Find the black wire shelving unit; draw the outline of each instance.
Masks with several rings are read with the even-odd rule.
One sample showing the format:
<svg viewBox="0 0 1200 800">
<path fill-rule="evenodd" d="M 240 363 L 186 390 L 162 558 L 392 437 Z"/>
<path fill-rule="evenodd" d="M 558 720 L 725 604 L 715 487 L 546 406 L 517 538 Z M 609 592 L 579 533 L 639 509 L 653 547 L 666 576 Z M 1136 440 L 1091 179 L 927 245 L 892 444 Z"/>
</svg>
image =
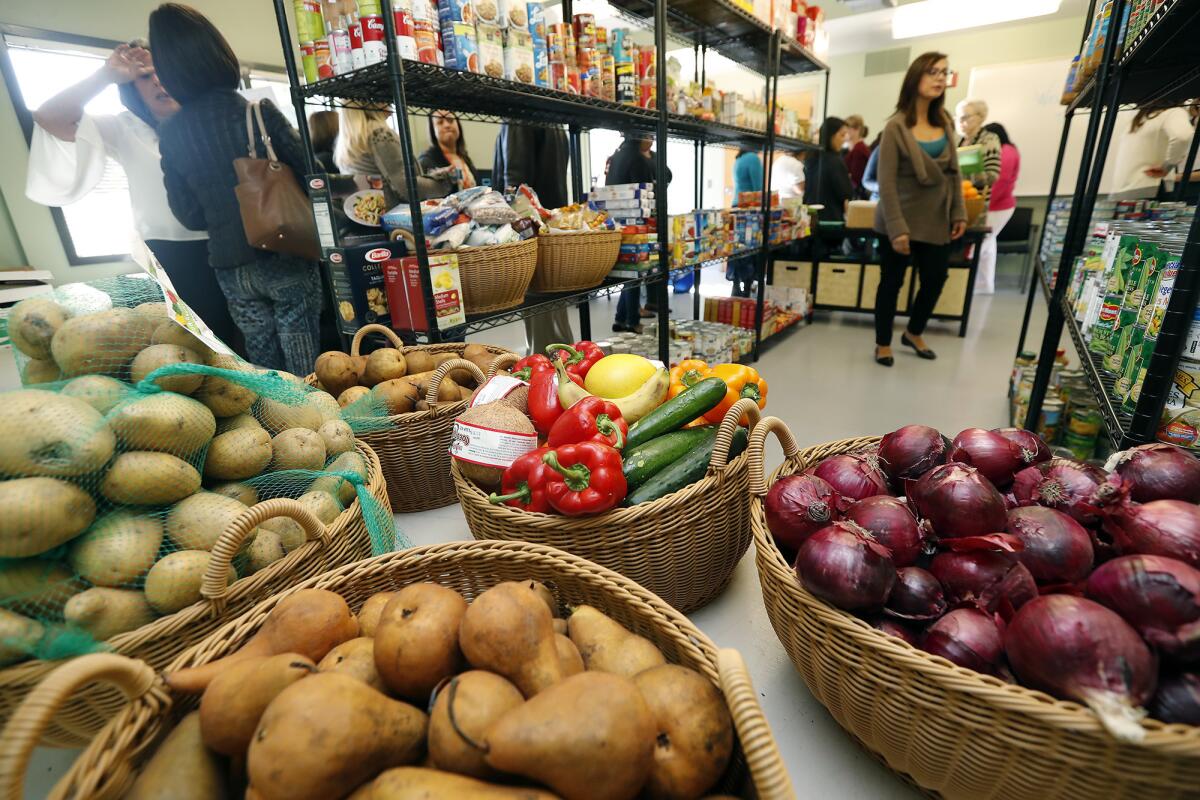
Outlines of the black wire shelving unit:
<svg viewBox="0 0 1200 800">
<path fill-rule="evenodd" d="M 1122 51 L 1122 37 L 1112 32 L 1107 38 L 1100 67 L 1066 109 L 1064 125 L 1050 192 L 1051 201 L 1056 195 L 1072 119 L 1082 110 L 1090 110 L 1082 155 L 1056 277 L 1051 286 L 1045 259 L 1039 256 L 1033 275 L 1020 340 L 1023 345 L 1038 283 L 1048 303 L 1048 315 L 1024 427 L 1034 429 L 1040 417 L 1056 351 L 1064 328 L 1073 343 L 1114 447 L 1120 449 L 1154 441 L 1178 364 L 1184 340 L 1200 297 L 1200 213 L 1192 218 L 1176 281 L 1135 410 L 1130 414 L 1123 410 L 1114 393 L 1115 376 L 1104 369 L 1099 358 L 1087 350 L 1073 310 L 1065 298 L 1075 260 L 1083 251 L 1118 113 L 1123 104 L 1142 104 L 1155 101 L 1181 104 L 1200 95 L 1200 49 L 1193 44 L 1200 33 L 1200 4 L 1190 0 L 1168 0 L 1130 45 Z M 1180 196 L 1195 165 L 1200 135 L 1197 127 L 1185 166 Z M 1114 0 L 1111 20 L 1121 20 L 1131 4 L 1130 0 Z M 1086 18 L 1092 20 L 1096 0 Z"/>
<path fill-rule="evenodd" d="M 408 182 L 407 197 L 416 198 L 416 160 L 408 116 L 445 108 L 468 120 L 568 128 L 572 184 L 578 195 L 584 192 L 580 133 L 593 127 L 647 133 L 656 137 L 658 185 L 666 186 L 666 141 L 671 138 L 694 142 L 699 165 L 703 146 L 749 147 L 764 152 L 763 244 L 739 254 L 759 256 L 755 359 L 761 338 L 767 263 L 774 247 L 769 244 L 769 162 L 775 146 L 775 92 L 779 74 L 825 71 L 825 96 L 828 92 L 828 67 L 804 48 L 726 0 L 617 0 L 613 3 L 628 19 L 654 29 L 656 50 L 657 97 L 666 98 L 666 46 L 668 27 L 673 38 L 691 42 L 698 55 L 697 79 L 703 85 L 702 60 L 710 47 L 764 76 L 769 117 L 765 132 L 671 113 L 662 101 L 656 109 L 642 108 L 398 58 L 390 0 L 383 0 L 387 61 L 310 84 L 301 83 L 284 0 L 273 0 L 284 58 L 310 177 L 320 178 L 307 127 L 307 106 L 370 108 L 389 105 L 395 108 Z M 591 338 L 589 300 L 645 284 L 658 301 L 659 359 L 667 362 L 669 349 L 668 283 L 672 275 L 692 271 L 696 278 L 694 310 L 699 317 L 699 265 L 670 270 L 666 189 L 656 194 L 656 217 L 660 222 L 658 266 L 645 275 L 626 279 L 610 278 L 590 290 L 547 295 L 530 292 L 520 306 L 499 312 L 469 315 L 464 325 L 415 333 L 418 343 L 450 340 L 554 310 L 578 307 L 583 338 Z M 418 200 L 411 200 L 416 253 L 427 320 L 436 318 Z M 778 139 L 792 149 L 816 148 L 797 139 Z M 572 19 L 572 0 L 562 3 L 564 20 Z M 343 244 L 336 240 L 325 252 L 327 258 Z M 703 174 L 697 173 L 698 208 Z M 313 203 L 328 202 L 327 196 L 317 193 Z"/>
</svg>

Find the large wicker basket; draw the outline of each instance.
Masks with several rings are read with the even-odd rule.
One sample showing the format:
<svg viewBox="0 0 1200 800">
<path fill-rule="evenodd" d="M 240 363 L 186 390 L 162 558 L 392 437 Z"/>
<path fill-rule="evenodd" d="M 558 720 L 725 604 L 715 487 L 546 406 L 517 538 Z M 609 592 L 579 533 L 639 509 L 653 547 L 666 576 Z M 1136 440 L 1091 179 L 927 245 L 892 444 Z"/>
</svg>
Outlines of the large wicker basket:
<svg viewBox="0 0 1200 800">
<path fill-rule="evenodd" d="M 510 309 L 522 303 L 535 273 L 538 258 L 536 237 L 532 237 L 521 242 L 458 249 L 453 251 L 457 257 L 465 311 L 468 315 Z"/>
<path fill-rule="evenodd" d="M 457 493 L 474 538 L 532 542 L 558 548 L 609 568 L 639 583 L 685 614 L 706 605 L 723 591 L 749 545 L 750 532 L 744 506 L 749 485 L 746 453 L 728 462 L 728 453 L 734 429 L 742 417 L 749 415 L 752 425 L 758 421 L 758 409 L 752 400 L 741 400 L 725 415 L 706 477 L 693 484 L 657 500 L 588 517 L 573 517 L 534 513 L 489 502 L 487 493 L 463 475 L 456 464 L 452 467 Z"/>
<path fill-rule="evenodd" d="M 428 410 L 388 416 L 385 420 L 372 420 L 373 425 L 382 423 L 383 427 L 355 433 L 360 439 L 370 444 L 379 457 L 392 509 L 395 513 L 411 513 L 443 507 L 457 502 L 450 472 L 449 448 L 454 421 L 467 407 L 467 401 L 439 404 Z M 358 356 L 363 338 L 370 333 L 382 334 L 404 353 L 423 351 L 433 354 L 446 353 L 462 354 L 466 344 L 450 343 L 406 348 L 397 335 L 384 325 L 365 325 L 357 331 L 351 344 L 351 355 Z M 456 362 L 439 372 L 442 377 L 450 369 L 459 368 L 471 370 L 479 381 L 486 377 L 475 365 L 468 362 Z M 494 356 L 516 355 L 503 348 L 486 346 Z M 310 374 L 306 381 L 315 385 L 316 375 Z"/>
<path fill-rule="evenodd" d="M 1088 709 L 957 666 L 878 631 L 853 616 L 829 606 L 806 591 L 774 543 L 765 522 L 763 499 L 771 483 L 783 476 L 798 473 L 827 457 L 878 443 L 877 437 L 843 440 L 800 450 L 786 425 L 770 416 L 752 434 L 749 448 L 751 491 L 750 510 L 758 570 L 768 617 L 792 661 L 814 695 L 850 734 L 893 769 L 925 790 L 949 798 L 1002 798 L 1006 800 L 1053 800 L 1057 798 L 1194 798 L 1200 788 L 1200 728 L 1144 720 L 1145 739 L 1139 744 L 1122 743 L 1110 736 Z M 764 464 L 764 445 L 769 432 L 775 432 L 783 446 L 786 461 L 766 479 Z"/>
<path fill-rule="evenodd" d="M 204 599 L 180 611 L 106 641 L 110 651 L 146 662 L 159 670 L 231 618 L 287 587 L 339 566 L 371 556 L 372 542 L 357 498 L 331 525 L 309 532 L 309 541 L 270 566 L 226 587 L 224 577 L 227 566 L 238 549 L 225 546 L 232 537 L 245 538 L 238 526 L 274 501 L 267 501 L 250 509 L 235 521 L 219 540 L 202 589 Z M 125 703 L 120 694 L 107 686 L 96 686 L 73 696 L 44 733 L 43 745 L 75 748 L 88 742 Z M 62 662 L 35 660 L 0 670 L 0 723 L 8 719 L 25 696 Z M 356 440 L 357 449 L 368 463 L 367 490 L 391 517 L 379 459 L 368 445 Z"/>
<path fill-rule="evenodd" d="M 584 290 L 599 285 L 616 264 L 620 252 L 621 232 L 617 231 L 589 231 L 566 233 L 543 234 L 538 236 L 537 268 L 531 286 L 532 290 L 538 292 L 554 292 Z"/>
<path fill-rule="evenodd" d="M 767 800 L 789 800 L 794 797 L 790 781 L 740 655 L 735 650 L 720 650 L 688 620 L 651 593 L 607 569 L 554 549 L 530 544 L 491 542 L 457 542 L 409 549 L 340 568 L 273 597 L 228 624 L 174 662 L 173 668 L 204 664 L 233 651 L 256 631 L 279 600 L 302 588 L 319 587 L 340 593 L 356 611 L 370 595 L 418 581 L 433 581 L 457 590 L 470 599 L 500 581 L 536 579 L 551 587 L 562 605 L 588 603 L 655 643 L 669 660 L 698 670 L 723 691 L 733 717 L 739 745 L 727 773 L 714 791 Z M 122 796 L 158 737 L 197 702 L 195 697 L 175 697 L 146 665 L 109 656 L 89 656 L 45 680 L 5 731 L 0 746 L 0 787 L 7 797 L 19 797 L 28 757 L 41 730 L 69 694 L 98 679 L 118 684 L 131 699 L 119 716 L 94 740 L 56 787 L 55 797 L 113 798 Z"/>
</svg>

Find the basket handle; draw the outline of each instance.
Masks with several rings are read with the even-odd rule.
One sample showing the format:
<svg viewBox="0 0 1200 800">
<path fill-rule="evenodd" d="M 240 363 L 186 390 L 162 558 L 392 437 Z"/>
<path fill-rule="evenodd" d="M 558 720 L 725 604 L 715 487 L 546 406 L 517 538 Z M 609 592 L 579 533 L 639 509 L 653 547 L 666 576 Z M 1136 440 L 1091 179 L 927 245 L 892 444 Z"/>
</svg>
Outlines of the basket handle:
<svg viewBox="0 0 1200 800">
<path fill-rule="evenodd" d="M 244 541 L 257 526 L 271 518 L 286 517 L 298 522 L 305 530 L 307 541 L 317 540 L 327 545 L 327 531 L 322 522 L 298 501 L 288 498 L 274 498 L 257 504 L 247 509 L 231 522 L 212 549 L 209 563 L 202 580 L 200 592 L 209 602 L 216 615 L 223 611 L 230 588 L 227 582 L 232 560 L 241 548 Z M 266 567 L 272 570 L 281 561 Z M 300 560 L 294 559 L 293 565 Z"/>
<path fill-rule="evenodd" d="M 750 488 L 751 496 L 764 497 L 768 490 L 765 463 L 765 448 L 767 435 L 773 431 L 783 447 L 785 459 L 795 459 L 801 451 L 799 446 L 787 425 L 778 417 L 770 416 L 761 420 L 761 422 L 751 433 L 748 446 L 749 458 Z"/>
<path fill-rule="evenodd" d="M 367 324 L 358 329 L 353 336 L 349 355 L 356 356 L 360 355 L 360 349 L 361 343 L 365 336 L 372 333 L 376 333 L 381 334 L 391 341 L 393 347 L 399 349 L 404 347 L 405 345 L 398 335 L 388 327 L 378 324 Z"/>
<path fill-rule="evenodd" d="M 730 648 L 721 648 L 717 654 L 718 676 L 749 770 L 759 800 L 793 800 L 795 795 L 790 778 L 755 692 L 746 664 L 738 651 Z"/>
<path fill-rule="evenodd" d="M 428 384 L 425 400 L 430 405 L 436 402 L 442 379 L 451 371 L 455 369 L 465 369 L 471 372 L 480 385 L 488 379 L 482 370 L 474 363 L 460 358 L 446 360 L 436 368 Z M 492 367 L 489 366 L 489 373 Z"/>
<path fill-rule="evenodd" d="M 515 365 L 521 359 L 517 354 L 510 352 L 506 352 L 496 356 L 489 365 L 486 374 L 486 379 L 490 380 L 502 369 Z"/>
<path fill-rule="evenodd" d="M 25 775 L 30 757 L 45 729 L 57 712 L 82 687 L 96 681 L 114 685 L 132 702 L 154 690 L 162 694 L 164 703 L 168 702 L 166 692 L 155 671 L 145 662 L 109 653 L 95 653 L 74 658 L 56 669 L 29 692 L 5 725 L 0 743 L 0 796 L 5 800 L 22 800 Z"/>
<path fill-rule="evenodd" d="M 743 398 L 734 403 L 726 413 L 720 424 L 716 438 L 713 453 L 711 457 L 709 469 L 715 471 L 723 471 L 728 464 L 730 450 L 733 436 L 743 417 L 748 417 L 751 431 L 757 427 L 761 419 L 761 414 L 756 402 L 749 398 Z"/>
</svg>

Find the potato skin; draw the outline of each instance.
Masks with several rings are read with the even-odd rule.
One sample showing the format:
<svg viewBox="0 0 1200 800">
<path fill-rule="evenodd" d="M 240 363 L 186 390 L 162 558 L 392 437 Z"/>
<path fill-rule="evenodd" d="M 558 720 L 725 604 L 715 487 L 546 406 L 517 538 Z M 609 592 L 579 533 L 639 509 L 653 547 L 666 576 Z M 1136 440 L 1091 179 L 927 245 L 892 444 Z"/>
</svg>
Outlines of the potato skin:
<svg viewBox="0 0 1200 800">
<path fill-rule="evenodd" d="M 325 465 L 326 455 L 324 440 L 317 432 L 303 428 L 295 428 L 283 431 L 272 438 L 271 443 L 273 453 L 272 470 L 319 470 Z"/>
<path fill-rule="evenodd" d="M 101 414 L 107 414 L 131 392 L 127 385 L 111 377 L 100 375 L 86 375 L 69 380 L 60 390 L 61 394 L 79 399 L 89 404 Z"/>
<path fill-rule="evenodd" d="M 11 665 L 25 659 L 43 635 L 45 629 L 37 621 L 4 609 L 0 609 L 0 667 Z"/>
<path fill-rule="evenodd" d="M 157 369 L 161 367 L 177 364 L 204 364 L 204 358 L 200 353 L 189 348 L 171 344 L 153 344 L 140 351 L 134 358 L 130 366 L 130 381 L 136 385 Z M 204 379 L 204 375 L 187 373 L 156 378 L 153 383 L 164 390 L 189 395 L 199 389 Z"/>
<path fill-rule="evenodd" d="M 65 376 L 96 374 L 122 375 L 130 361 L 149 344 L 154 329 L 160 323 L 132 309 L 126 308 L 115 308 L 105 311 L 70 318 L 57 329 L 51 341 L 51 353 Z"/>
<path fill-rule="evenodd" d="M 180 550 L 166 555 L 151 568 L 145 579 L 144 590 L 148 602 L 160 614 L 174 613 L 200 600 L 200 588 L 203 577 L 212 556 L 208 551 Z M 229 582 L 236 578 L 230 569 Z"/>
<path fill-rule="evenodd" d="M 318 380 L 325 390 L 336 397 L 349 388 L 358 384 L 360 375 L 351 356 L 339 351 L 327 351 L 318 356 L 314 370 Z"/>
<path fill-rule="evenodd" d="M 105 498 L 118 505 L 164 505 L 176 502 L 200 490 L 200 475 L 192 465 L 172 454 L 146 451 L 130 451 L 118 455 L 103 478 L 100 489 Z"/>
<path fill-rule="evenodd" d="M 119 587 L 131 584 L 143 575 L 156 561 L 163 537 L 163 526 L 158 517 L 124 510 L 115 510 L 100 518 L 84 533 L 73 541 L 68 552 L 68 561 L 76 574 L 97 586 L 106 587 Z"/>
<path fill-rule="evenodd" d="M 210 492 L 199 492 L 184 499 L 171 508 L 167 516 L 166 531 L 171 542 L 178 548 L 188 550 L 203 550 L 210 551 L 235 519 L 247 510 L 243 504 L 232 498 Z"/>
<path fill-rule="evenodd" d="M 115 435 L 100 413 L 83 400 L 44 390 L 29 389 L 6 393 L 4 400 L 4 413 L 0 415 L 0 474 L 29 476 L 70 477 L 97 471 L 112 458 L 116 443 Z"/>
<path fill-rule="evenodd" d="M 0 558 L 12 558 L 38 555 L 72 539 L 91 525 L 96 516 L 96 506 L 91 496 L 76 485 L 61 480 L 43 477 L 0 480 Z"/>
<path fill-rule="evenodd" d="M 266 469 L 273 456 L 270 434 L 261 428 L 241 427 L 219 434 L 212 440 L 205 455 L 204 474 L 206 478 L 224 481 L 237 481 L 256 476 Z"/>
<path fill-rule="evenodd" d="M 211 411 L 198 401 L 174 392 L 163 392 L 138 397 L 115 408 L 107 419 L 125 449 L 158 451 L 184 455 L 192 454 L 208 443 L 215 435 L 216 421 Z"/>
<path fill-rule="evenodd" d="M 30 358 L 46 361 L 52 359 L 51 342 L 54 334 L 69 317 L 67 311 L 51 299 L 43 297 L 32 297 L 17 303 L 12 309 L 8 318 L 8 330 L 11 341 L 18 350 Z"/>
</svg>

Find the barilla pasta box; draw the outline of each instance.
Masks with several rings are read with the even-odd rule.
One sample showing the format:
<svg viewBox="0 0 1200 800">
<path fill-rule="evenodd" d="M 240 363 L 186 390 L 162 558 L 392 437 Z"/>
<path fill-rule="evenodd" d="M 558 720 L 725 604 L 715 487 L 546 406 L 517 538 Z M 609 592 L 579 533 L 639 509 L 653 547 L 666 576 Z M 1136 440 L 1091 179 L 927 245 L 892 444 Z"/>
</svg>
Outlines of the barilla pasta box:
<svg viewBox="0 0 1200 800">
<path fill-rule="evenodd" d="M 383 267 L 388 303 L 392 311 L 392 325 L 395 329 L 425 332 L 431 329 L 421 288 L 419 261 L 414 255 L 387 261 Z M 457 257 L 454 253 L 430 253 L 429 258 L 429 277 L 432 288 L 437 329 L 444 330 L 465 324 L 466 317 Z"/>
<path fill-rule="evenodd" d="M 324 262 L 334 297 L 334 308 L 339 329 L 343 333 L 352 334 L 365 324 L 391 324 L 390 304 L 386 288 L 385 266 L 388 262 L 398 258 L 403 251 L 402 245 L 385 242 L 337 248 L 328 251 Z"/>
</svg>

